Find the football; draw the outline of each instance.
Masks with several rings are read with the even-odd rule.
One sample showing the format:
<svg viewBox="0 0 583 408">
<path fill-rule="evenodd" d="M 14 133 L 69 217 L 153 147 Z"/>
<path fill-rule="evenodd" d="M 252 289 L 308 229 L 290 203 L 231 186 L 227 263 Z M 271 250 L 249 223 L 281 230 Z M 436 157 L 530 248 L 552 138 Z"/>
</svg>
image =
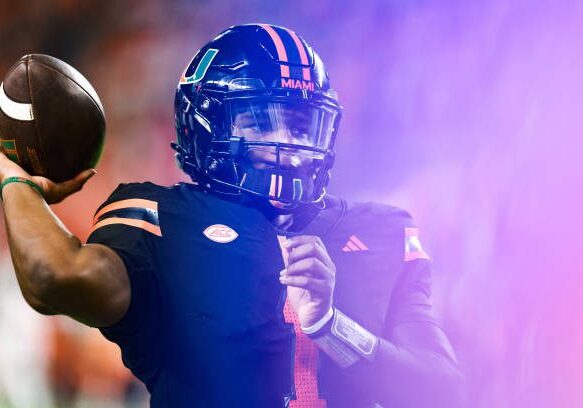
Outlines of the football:
<svg viewBox="0 0 583 408">
<path fill-rule="evenodd" d="M 32 175 L 44 176 L 55 182 L 61 182 L 72 178 L 82 171 L 96 166 L 102 151 L 105 132 L 105 119 L 103 107 L 95 90 L 86 78 L 70 65 L 54 57 L 40 54 L 30 54 L 22 57 L 11 67 L 0 85 L 0 150 L 8 157 Z"/>
</svg>

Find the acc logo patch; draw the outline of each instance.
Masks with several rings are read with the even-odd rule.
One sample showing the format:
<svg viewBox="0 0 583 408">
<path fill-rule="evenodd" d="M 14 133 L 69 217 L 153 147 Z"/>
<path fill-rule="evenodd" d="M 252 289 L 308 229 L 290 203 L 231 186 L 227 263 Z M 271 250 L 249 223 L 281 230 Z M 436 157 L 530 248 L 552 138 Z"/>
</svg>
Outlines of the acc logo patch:
<svg viewBox="0 0 583 408">
<path fill-rule="evenodd" d="M 211 240 L 218 243 L 228 243 L 234 241 L 238 236 L 237 232 L 231 228 L 225 225 L 221 224 L 215 224 L 206 228 L 203 232 L 204 235 Z"/>
</svg>

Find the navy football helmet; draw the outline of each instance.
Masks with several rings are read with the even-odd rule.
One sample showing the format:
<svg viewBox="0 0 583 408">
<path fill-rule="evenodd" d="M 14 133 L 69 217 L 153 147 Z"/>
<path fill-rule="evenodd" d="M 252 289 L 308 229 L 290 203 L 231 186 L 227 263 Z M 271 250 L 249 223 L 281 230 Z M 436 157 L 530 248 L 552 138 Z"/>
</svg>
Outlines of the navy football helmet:
<svg viewBox="0 0 583 408">
<path fill-rule="evenodd" d="M 291 213 L 304 205 L 319 204 L 325 195 L 334 158 L 333 147 L 341 116 L 341 109 L 335 92 L 330 88 L 327 74 L 320 58 L 306 42 L 290 29 L 264 24 L 232 26 L 201 48 L 187 67 L 178 84 L 175 99 L 175 118 L 178 142 L 172 143 L 179 167 L 198 184 L 213 191 L 267 201 L 281 213 Z"/>
</svg>

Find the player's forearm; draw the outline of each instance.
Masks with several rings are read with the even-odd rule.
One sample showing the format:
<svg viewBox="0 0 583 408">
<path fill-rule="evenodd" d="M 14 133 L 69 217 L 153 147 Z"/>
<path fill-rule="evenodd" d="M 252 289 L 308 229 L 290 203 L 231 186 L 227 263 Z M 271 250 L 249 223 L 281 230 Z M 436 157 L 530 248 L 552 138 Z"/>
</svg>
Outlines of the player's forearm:
<svg viewBox="0 0 583 408">
<path fill-rule="evenodd" d="M 63 279 L 70 270 L 69 266 L 80 248 L 80 241 L 66 229 L 39 194 L 30 187 L 22 183 L 13 183 L 5 186 L 2 193 L 4 200 L 3 204 L 7 234 L 13 262 L 21 289 L 27 301 L 37 310 L 44 313 L 50 313 L 46 300 L 56 282 Z"/>
<path fill-rule="evenodd" d="M 463 406 L 465 391 L 463 375 L 458 369 L 453 356 L 448 354 L 444 345 L 436 343 L 431 347 L 410 347 L 403 345 L 397 345 L 383 338 L 376 336 L 334 307 L 332 316 L 319 322 L 317 332 L 314 326 L 303 329 L 320 348 L 324 352 L 344 370 L 346 374 L 365 389 L 364 393 L 372 397 L 383 406 L 391 405 L 395 403 L 400 406 L 441 406 L 454 407 Z"/>
<path fill-rule="evenodd" d="M 365 392 L 373 397 L 383 406 L 387 406 L 393 403 L 399 406 L 412 406 L 459 407 L 464 406 L 465 390 L 464 378 L 454 362 L 441 354 L 432 350 L 400 348 L 380 337 L 374 357 L 370 361 L 366 360 L 360 361 L 346 369 L 346 373 L 353 378 L 367 378 L 372 380 L 364 382 Z"/>
</svg>

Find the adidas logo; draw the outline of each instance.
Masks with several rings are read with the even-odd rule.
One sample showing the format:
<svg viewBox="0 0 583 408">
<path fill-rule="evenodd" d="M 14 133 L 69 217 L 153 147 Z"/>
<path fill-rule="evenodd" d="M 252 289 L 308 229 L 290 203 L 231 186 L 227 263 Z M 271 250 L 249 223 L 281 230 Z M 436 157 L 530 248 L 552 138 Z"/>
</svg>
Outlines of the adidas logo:
<svg viewBox="0 0 583 408">
<path fill-rule="evenodd" d="M 347 252 L 366 251 L 368 250 L 368 247 L 359 239 L 354 235 L 352 235 L 342 249 L 343 252 Z"/>
</svg>

